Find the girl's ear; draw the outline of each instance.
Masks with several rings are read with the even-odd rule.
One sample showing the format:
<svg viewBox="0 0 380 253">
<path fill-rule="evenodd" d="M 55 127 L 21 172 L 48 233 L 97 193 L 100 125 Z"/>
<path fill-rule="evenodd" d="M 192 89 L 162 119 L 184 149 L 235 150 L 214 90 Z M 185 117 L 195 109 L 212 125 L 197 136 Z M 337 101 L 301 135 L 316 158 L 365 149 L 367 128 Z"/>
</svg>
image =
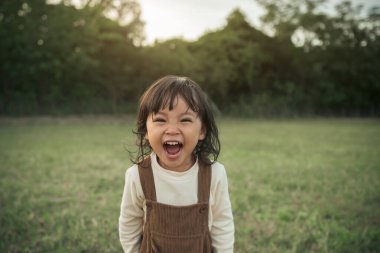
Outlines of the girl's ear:
<svg viewBox="0 0 380 253">
<path fill-rule="evenodd" d="M 205 139 L 207 131 L 206 129 L 202 124 L 201 132 L 200 130 L 199 140 L 201 140 Z"/>
</svg>

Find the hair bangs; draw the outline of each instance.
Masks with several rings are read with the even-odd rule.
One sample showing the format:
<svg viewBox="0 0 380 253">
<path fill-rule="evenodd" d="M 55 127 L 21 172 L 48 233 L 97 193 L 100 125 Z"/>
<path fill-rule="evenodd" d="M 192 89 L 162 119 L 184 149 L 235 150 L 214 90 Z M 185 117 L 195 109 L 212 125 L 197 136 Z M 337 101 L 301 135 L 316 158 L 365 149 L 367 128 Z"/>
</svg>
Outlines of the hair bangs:
<svg viewBox="0 0 380 253">
<path fill-rule="evenodd" d="M 191 110 L 197 113 L 201 112 L 200 111 L 199 100 L 195 91 L 195 87 L 189 81 L 185 79 L 181 80 L 183 78 L 175 78 L 178 80 L 172 80 L 165 85 L 163 85 L 156 90 L 156 91 L 151 93 L 152 98 L 147 100 L 151 102 L 146 103 L 148 113 L 157 113 L 161 110 L 167 108 L 170 110 L 172 110 L 176 104 L 179 96 L 183 98 Z"/>
</svg>

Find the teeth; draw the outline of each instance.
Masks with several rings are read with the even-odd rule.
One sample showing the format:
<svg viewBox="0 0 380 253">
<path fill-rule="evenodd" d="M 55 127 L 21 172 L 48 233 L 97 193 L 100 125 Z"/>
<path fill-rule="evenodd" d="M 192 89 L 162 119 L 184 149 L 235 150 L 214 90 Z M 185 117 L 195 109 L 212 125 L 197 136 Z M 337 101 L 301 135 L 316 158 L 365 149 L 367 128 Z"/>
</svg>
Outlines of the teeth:
<svg viewBox="0 0 380 253">
<path fill-rule="evenodd" d="M 170 145 L 178 145 L 179 143 L 180 142 L 171 141 L 167 141 L 169 142 L 165 142 L 165 144 Z"/>
</svg>

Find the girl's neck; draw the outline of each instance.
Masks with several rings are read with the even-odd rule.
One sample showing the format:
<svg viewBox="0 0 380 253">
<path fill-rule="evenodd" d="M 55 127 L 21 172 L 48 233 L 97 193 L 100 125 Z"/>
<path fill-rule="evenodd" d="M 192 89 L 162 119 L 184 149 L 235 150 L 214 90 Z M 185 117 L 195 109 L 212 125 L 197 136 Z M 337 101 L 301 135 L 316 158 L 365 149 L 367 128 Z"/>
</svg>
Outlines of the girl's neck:
<svg viewBox="0 0 380 253">
<path fill-rule="evenodd" d="M 196 158 L 194 154 L 191 157 L 190 161 L 187 165 L 180 168 L 169 168 L 163 164 L 162 163 L 160 160 L 160 158 L 156 155 L 157 162 L 163 169 L 176 172 L 184 172 L 192 168 L 194 165 L 196 161 Z"/>
</svg>

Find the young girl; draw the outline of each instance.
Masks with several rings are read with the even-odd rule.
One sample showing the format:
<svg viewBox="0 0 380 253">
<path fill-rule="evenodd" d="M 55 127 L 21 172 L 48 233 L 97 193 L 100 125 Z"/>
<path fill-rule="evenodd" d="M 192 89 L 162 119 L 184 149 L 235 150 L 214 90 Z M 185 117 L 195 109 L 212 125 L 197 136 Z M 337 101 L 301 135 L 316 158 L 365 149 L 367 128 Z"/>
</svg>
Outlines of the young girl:
<svg viewBox="0 0 380 253">
<path fill-rule="evenodd" d="M 155 82 L 141 97 L 137 122 L 137 132 L 139 151 L 134 165 L 127 170 L 119 220 L 119 235 L 124 252 L 159 253 L 208 253 L 233 252 L 234 236 L 234 225 L 229 196 L 226 172 L 224 166 L 216 161 L 220 151 L 220 146 L 216 124 L 205 94 L 195 82 L 186 77 L 166 76 Z"/>
</svg>

